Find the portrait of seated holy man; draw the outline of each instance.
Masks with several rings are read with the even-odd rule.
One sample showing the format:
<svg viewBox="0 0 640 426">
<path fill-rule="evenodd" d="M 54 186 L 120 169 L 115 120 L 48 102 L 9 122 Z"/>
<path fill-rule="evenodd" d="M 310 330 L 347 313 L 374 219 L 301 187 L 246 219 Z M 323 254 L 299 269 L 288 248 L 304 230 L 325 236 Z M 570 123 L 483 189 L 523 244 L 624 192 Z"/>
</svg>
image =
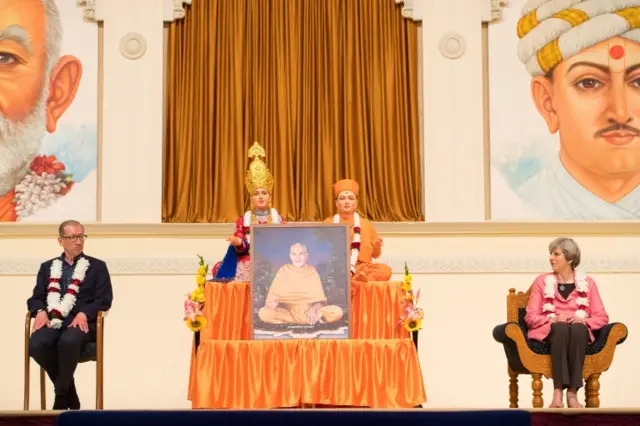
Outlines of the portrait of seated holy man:
<svg viewBox="0 0 640 426">
<path fill-rule="evenodd" d="M 252 270 L 253 331 L 255 339 L 328 338 L 346 338 L 350 337 L 349 328 L 350 279 L 347 258 L 347 230 L 343 225 L 331 226 L 313 224 L 272 227 L 255 227 L 252 238 L 252 249 L 254 253 Z"/>
</svg>

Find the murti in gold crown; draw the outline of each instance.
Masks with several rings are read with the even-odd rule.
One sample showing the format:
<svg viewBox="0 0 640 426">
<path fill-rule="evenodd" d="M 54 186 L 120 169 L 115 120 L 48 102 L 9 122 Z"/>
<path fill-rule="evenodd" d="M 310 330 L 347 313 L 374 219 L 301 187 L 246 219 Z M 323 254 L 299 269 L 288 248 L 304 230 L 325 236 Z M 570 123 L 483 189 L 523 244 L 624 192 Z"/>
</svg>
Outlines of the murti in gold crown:
<svg viewBox="0 0 640 426">
<path fill-rule="evenodd" d="M 252 146 L 248 151 L 248 156 L 253 159 L 246 174 L 245 181 L 245 185 L 248 192 L 252 194 L 259 188 L 265 188 L 271 195 L 274 184 L 274 179 L 272 175 L 261 157 L 266 157 L 266 153 L 263 147 L 258 142 L 254 142 Z"/>
</svg>

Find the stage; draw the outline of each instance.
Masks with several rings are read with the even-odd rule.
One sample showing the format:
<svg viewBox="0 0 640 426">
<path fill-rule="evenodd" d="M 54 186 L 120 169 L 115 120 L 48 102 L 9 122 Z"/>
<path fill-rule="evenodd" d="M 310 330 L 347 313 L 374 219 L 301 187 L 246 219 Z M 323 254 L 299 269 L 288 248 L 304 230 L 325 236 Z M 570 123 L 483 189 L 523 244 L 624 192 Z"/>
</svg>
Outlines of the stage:
<svg viewBox="0 0 640 426">
<path fill-rule="evenodd" d="M 140 425 L 144 422 L 158 426 L 175 426 L 187 424 L 246 424 L 258 422 L 275 422 L 282 426 L 290 425 L 323 426 L 329 423 L 333 426 L 352 426 L 359 422 L 365 422 L 369 426 L 388 426 L 391 422 L 401 424 L 428 424 L 432 426 L 460 426 L 465 425 L 545 426 L 568 425 L 595 426 L 607 425 L 624 426 L 640 426 L 640 409 L 501 409 L 497 410 L 481 409 L 447 409 L 427 408 L 425 409 L 391 410 L 356 409 L 321 409 L 254 410 L 84 410 L 71 412 L 47 411 L 14 411 L 0 412 L 0 426 L 75 426 L 86 425 L 103 426 L 116 424 L 120 426 Z"/>
</svg>

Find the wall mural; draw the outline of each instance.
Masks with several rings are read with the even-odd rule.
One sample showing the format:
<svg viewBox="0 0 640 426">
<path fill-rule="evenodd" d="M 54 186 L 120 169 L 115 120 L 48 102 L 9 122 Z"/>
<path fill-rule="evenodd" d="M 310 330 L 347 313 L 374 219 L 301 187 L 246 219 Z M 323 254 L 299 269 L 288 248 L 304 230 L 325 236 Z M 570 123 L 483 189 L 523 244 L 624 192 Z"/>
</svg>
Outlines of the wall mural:
<svg viewBox="0 0 640 426">
<path fill-rule="evenodd" d="M 96 23 L 83 20 L 83 9 L 76 5 L 76 0 L 0 0 L 0 222 L 55 222 L 71 218 L 83 221 L 95 221 L 97 212 L 97 146 L 98 28 Z"/>
<path fill-rule="evenodd" d="M 503 10 L 503 20 L 489 27 L 492 208 L 492 220 L 627 220 L 640 218 L 640 28 L 640 0 L 511 0 Z"/>
</svg>

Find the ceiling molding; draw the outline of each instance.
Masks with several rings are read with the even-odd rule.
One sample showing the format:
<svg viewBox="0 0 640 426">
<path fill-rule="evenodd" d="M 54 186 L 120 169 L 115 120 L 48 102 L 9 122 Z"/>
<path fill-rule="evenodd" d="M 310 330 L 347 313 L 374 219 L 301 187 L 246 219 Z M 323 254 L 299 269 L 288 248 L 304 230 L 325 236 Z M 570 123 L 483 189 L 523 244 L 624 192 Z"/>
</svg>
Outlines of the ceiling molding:
<svg viewBox="0 0 640 426">
<path fill-rule="evenodd" d="M 185 5 L 191 5 L 193 0 L 170 0 L 173 2 L 173 6 L 172 19 L 169 19 L 169 21 L 173 21 L 183 19 L 186 14 L 185 9 Z"/>
<path fill-rule="evenodd" d="M 508 5 L 508 0 L 483 0 L 486 1 L 490 1 L 490 20 L 485 21 L 491 23 L 498 22 L 502 20 L 502 9 Z"/>
<path fill-rule="evenodd" d="M 402 5 L 401 13 L 404 18 L 409 19 L 415 21 L 420 21 L 421 17 L 417 16 L 417 13 L 415 12 L 414 5 L 415 0 L 395 0 L 396 4 Z"/>
<path fill-rule="evenodd" d="M 191 5 L 193 0 L 157 0 L 158 4 L 163 8 L 163 21 L 168 22 L 179 20 L 184 18 L 186 14 L 185 5 Z M 76 6 L 84 8 L 83 17 L 88 20 L 99 22 L 104 21 L 104 18 L 102 9 L 104 6 L 99 2 L 108 0 L 76 0 Z"/>
<path fill-rule="evenodd" d="M 83 17 L 90 21 L 94 21 L 98 22 L 103 20 L 103 17 L 96 11 L 99 9 L 97 4 L 99 0 L 77 0 L 76 5 L 79 7 L 83 7 L 84 11 L 83 12 Z"/>
</svg>

